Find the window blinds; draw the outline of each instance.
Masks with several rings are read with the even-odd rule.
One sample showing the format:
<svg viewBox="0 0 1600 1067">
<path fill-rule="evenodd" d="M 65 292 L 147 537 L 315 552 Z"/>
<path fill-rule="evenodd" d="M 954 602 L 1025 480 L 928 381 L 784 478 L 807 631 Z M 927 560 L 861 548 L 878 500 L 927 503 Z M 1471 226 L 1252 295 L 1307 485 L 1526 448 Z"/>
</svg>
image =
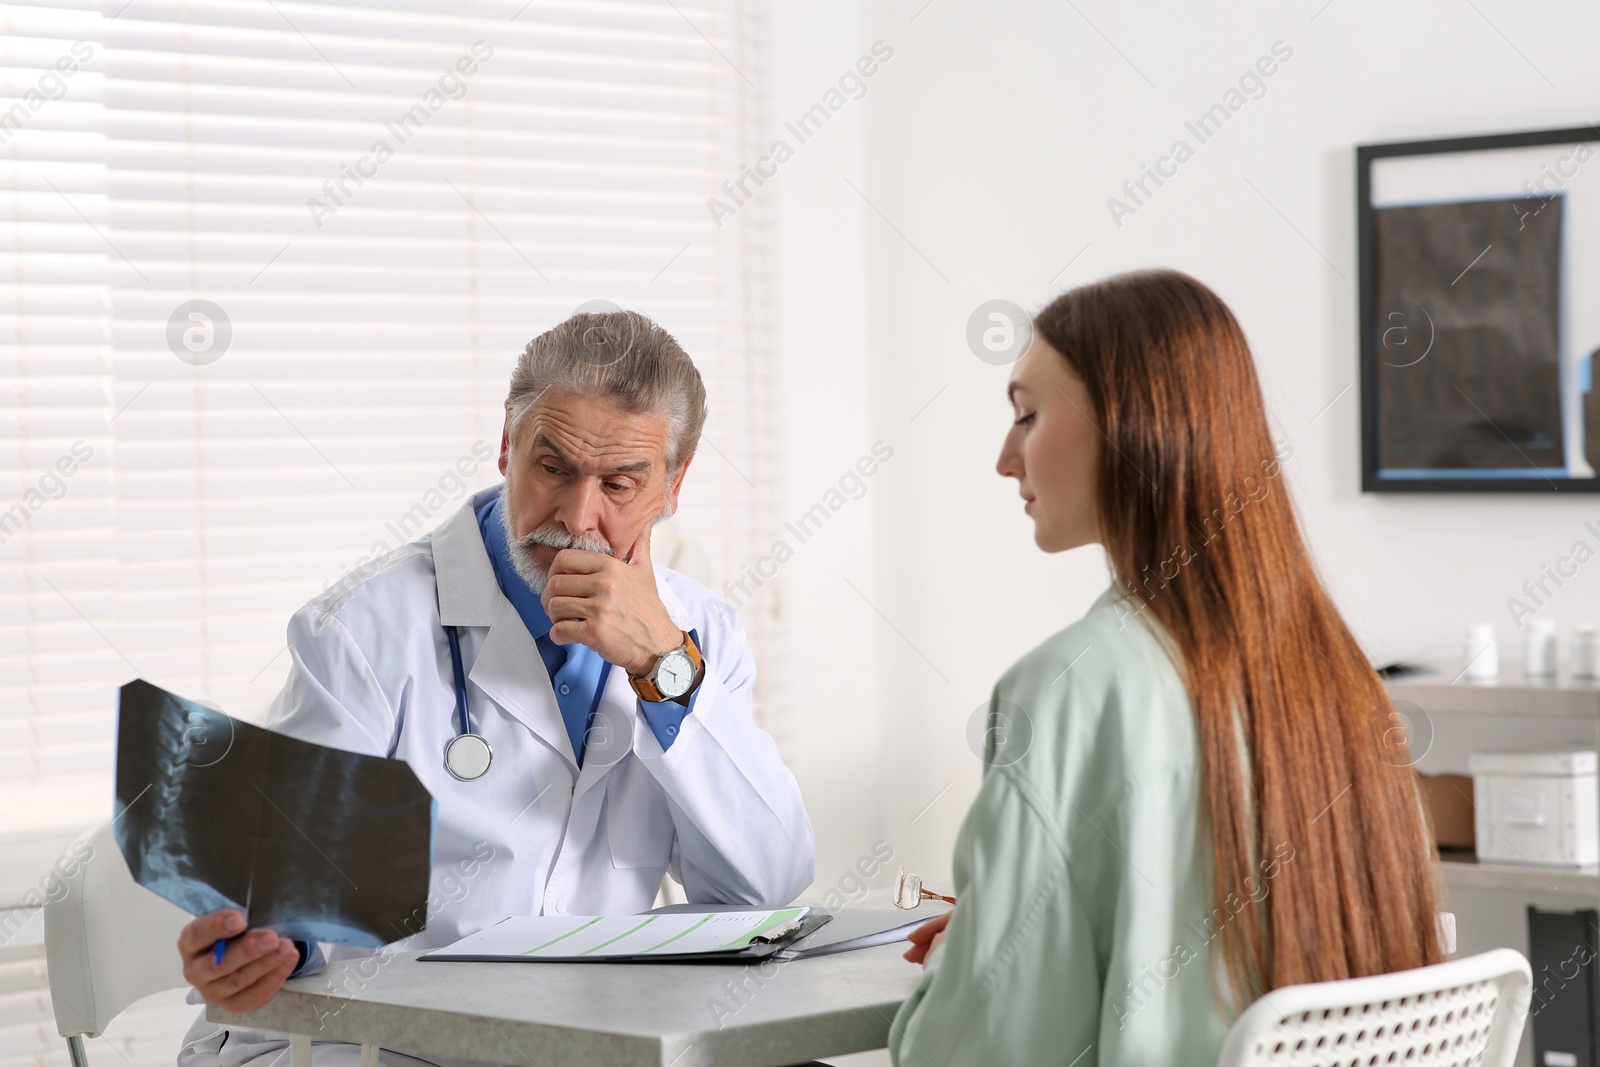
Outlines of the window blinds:
<svg viewBox="0 0 1600 1067">
<path fill-rule="evenodd" d="M 344 572 L 438 524 L 474 489 L 493 483 L 507 374 L 526 341 L 585 301 L 601 297 L 651 314 L 682 341 L 705 375 L 713 410 L 679 515 L 724 576 L 767 550 L 775 523 L 775 411 L 766 335 L 761 204 L 717 227 L 704 201 L 741 168 L 758 118 L 763 22 L 741 3 L 393 0 L 69 0 L 2 9 L 6 114 L 0 114 L 0 286 L 6 325 L 0 343 L 0 834 L 87 823 L 108 814 L 114 688 L 135 675 L 246 717 L 263 714 L 288 668 L 282 637 L 289 614 Z M 774 639 L 770 605 L 742 609 L 760 654 Z"/>
<path fill-rule="evenodd" d="M 113 409 L 104 74 L 94 66 L 101 52 L 101 14 L 89 6 L 8 4 L 0 12 L 5 47 L 0 56 L 0 337 L 0 640 L 0 848 L 13 844 L 3 859 L 45 859 L 24 844 L 42 835 L 53 842 L 105 809 L 110 765 L 108 686 L 129 668 L 99 634 L 115 625 L 117 499 L 111 474 Z"/>
</svg>

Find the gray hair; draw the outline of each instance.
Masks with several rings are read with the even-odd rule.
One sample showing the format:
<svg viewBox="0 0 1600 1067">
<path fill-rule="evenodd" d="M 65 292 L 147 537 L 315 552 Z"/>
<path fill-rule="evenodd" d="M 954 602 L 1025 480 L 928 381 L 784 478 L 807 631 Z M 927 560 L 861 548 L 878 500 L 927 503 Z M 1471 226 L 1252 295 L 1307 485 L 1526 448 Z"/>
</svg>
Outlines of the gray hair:
<svg viewBox="0 0 1600 1067">
<path fill-rule="evenodd" d="M 707 414 L 706 394 L 702 380 L 690 357 L 667 331 L 639 312 L 621 310 L 577 313 L 533 339 L 520 356 L 511 377 L 507 405 L 510 415 L 510 434 L 514 441 L 528 412 L 546 389 L 608 399 L 632 414 L 661 414 L 669 420 L 668 469 L 674 473 L 694 455 Z"/>
</svg>

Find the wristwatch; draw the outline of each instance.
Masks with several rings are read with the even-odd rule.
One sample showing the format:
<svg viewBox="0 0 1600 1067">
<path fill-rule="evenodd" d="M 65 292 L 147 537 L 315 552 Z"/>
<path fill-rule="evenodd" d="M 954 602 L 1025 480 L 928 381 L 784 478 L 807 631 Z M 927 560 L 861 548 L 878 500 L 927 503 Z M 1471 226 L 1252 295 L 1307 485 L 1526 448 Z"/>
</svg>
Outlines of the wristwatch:
<svg viewBox="0 0 1600 1067">
<path fill-rule="evenodd" d="M 684 633 L 684 644 L 663 654 L 650 674 L 643 677 L 628 676 L 630 683 L 640 698 L 650 702 L 677 701 L 683 704 L 696 687 L 701 677 L 704 660 L 691 635 Z"/>
</svg>

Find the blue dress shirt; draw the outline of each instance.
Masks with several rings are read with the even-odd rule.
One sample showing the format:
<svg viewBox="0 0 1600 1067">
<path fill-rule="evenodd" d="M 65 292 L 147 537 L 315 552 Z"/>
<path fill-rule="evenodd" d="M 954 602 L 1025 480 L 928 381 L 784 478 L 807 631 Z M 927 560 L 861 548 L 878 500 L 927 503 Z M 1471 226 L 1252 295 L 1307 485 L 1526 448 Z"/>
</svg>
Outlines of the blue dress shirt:
<svg viewBox="0 0 1600 1067">
<path fill-rule="evenodd" d="M 540 598 L 515 571 L 510 556 L 505 526 L 501 518 L 501 494 L 496 494 L 477 511 L 478 524 L 494 571 L 501 590 L 518 613 L 535 642 L 552 681 L 556 699 L 578 763 L 582 765 L 587 728 L 598 703 L 612 665 L 584 645 L 559 645 L 548 636 L 553 623 L 544 611 Z M 651 730 L 664 752 L 672 745 L 697 696 L 697 689 L 686 706 L 673 701 L 653 702 L 639 699 L 638 703 Z"/>
</svg>

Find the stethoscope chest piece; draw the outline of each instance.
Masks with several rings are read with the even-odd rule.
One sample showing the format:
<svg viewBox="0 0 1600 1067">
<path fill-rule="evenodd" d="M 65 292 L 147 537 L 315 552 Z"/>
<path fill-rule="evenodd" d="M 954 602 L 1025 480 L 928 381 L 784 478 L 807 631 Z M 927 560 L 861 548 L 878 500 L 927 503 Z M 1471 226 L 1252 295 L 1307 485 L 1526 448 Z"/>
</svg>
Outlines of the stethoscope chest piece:
<svg viewBox="0 0 1600 1067">
<path fill-rule="evenodd" d="M 491 747 L 483 736 L 473 731 L 468 707 L 465 675 L 458 630 L 455 626 L 445 626 L 451 656 L 456 702 L 457 734 L 447 742 L 444 751 L 444 766 L 455 779 L 465 782 L 475 781 L 485 775 L 492 762 L 493 755 Z"/>
<path fill-rule="evenodd" d="M 484 737 L 476 733 L 459 733 L 447 743 L 444 755 L 445 768 L 455 778 L 464 782 L 474 781 L 482 777 L 489 769 L 493 756 L 491 747 Z"/>
</svg>

